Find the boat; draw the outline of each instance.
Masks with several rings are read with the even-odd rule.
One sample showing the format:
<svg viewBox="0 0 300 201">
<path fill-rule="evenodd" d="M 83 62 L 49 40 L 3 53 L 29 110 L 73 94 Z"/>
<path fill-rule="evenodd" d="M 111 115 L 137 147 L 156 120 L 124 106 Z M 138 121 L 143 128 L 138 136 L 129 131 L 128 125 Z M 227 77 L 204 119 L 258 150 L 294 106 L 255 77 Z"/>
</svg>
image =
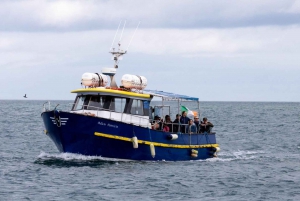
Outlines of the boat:
<svg viewBox="0 0 300 201">
<path fill-rule="evenodd" d="M 216 142 L 216 133 L 185 133 L 186 124 L 178 123 L 173 123 L 169 124 L 171 131 L 163 131 L 158 125 L 162 125 L 161 121 L 158 122 L 154 114 L 158 111 L 163 111 L 164 115 L 174 116 L 174 110 L 180 112 L 179 108 L 182 101 L 186 101 L 193 102 L 199 106 L 199 98 L 155 90 L 150 90 L 146 89 L 148 80 L 143 76 L 138 76 L 130 74 L 122 75 L 121 84 L 119 87 L 115 80 L 115 75 L 117 71 L 119 60 L 127 51 L 113 48 L 110 52 L 113 56 L 115 63 L 113 67 L 109 68 L 103 68 L 101 73 L 84 73 L 81 78 L 82 88 L 70 91 L 76 95 L 72 108 L 68 111 L 60 110 L 57 106 L 52 109 L 50 102 L 44 103 L 41 115 L 45 128 L 45 133 L 54 143 L 59 151 L 63 153 L 72 153 L 93 156 L 98 156 L 106 160 L 161 161 L 180 161 L 201 160 L 216 157 L 220 150 L 219 146 Z M 178 108 L 170 110 L 170 106 L 163 104 L 167 101 L 175 101 Z M 158 98 L 162 101 L 161 105 L 152 105 L 153 100 Z"/>
</svg>

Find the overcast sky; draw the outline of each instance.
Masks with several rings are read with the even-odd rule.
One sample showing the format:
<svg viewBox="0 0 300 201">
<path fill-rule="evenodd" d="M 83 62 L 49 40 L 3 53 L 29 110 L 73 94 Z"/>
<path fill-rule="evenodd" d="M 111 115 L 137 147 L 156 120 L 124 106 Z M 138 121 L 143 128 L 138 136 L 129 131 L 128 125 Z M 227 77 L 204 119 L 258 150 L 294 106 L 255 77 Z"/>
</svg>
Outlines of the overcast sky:
<svg viewBox="0 0 300 201">
<path fill-rule="evenodd" d="M 141 1 L 137 0 L 111 1 L 50 1 L 38 0 L 34 1 L 0 0 L 0 99 L 21 99 L 26 92 L 30 100 L 72 100 L 76 96 L 69 91 L 80 88 L 81 75 L 86 72 L 101 72 L 102 67 L 113 67 L 113 62 L 108 52 L 121 19 L 127 21 L 121 44 L 126 49 L 139 21 L 141 22 L 126 55 L 120 63 L 116 78 L 118 85 L 123 74 L 144 75 L 148 80 L 147 89 L 153 89 L 199 97 L 200 101 L 287 101 L 300 102 L 300 1 L 287 0 L 215 1 L 193 1 L 161 0 Z"/>
</svg>

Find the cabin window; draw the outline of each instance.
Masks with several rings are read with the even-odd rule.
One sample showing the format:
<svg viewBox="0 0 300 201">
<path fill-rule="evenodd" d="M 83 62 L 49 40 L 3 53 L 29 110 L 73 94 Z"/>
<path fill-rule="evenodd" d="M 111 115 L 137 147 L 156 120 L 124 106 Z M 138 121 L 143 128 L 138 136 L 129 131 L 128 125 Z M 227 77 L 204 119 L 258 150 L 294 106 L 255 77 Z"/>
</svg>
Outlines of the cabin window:
<svg viewBox="0 0 300 201">
<path fill-rule="evenodd" d="M 125 98 L 113 97 L 111 101 L 110 108 L 108 108 L 112 111 L 119 112 L 119 113 L 123 113 L 125 108 L 126 103 L 126 99 Z"/>
<path fill-rule="evenodd" d="M 143 102 L 144 101 L 140 100 L 133 99 L 132 104 L 131 110 L 131 114 L 136 115 L 144 115 L 143 108 Z"/>
<path fill-rule="evenodd" d="M 125 98 L 112 96 L 102 95 L 80 95 L 82 96 L 77 96 L 74 106 L 72 110 L 107 110 L 116 112 L 120 113 L 124 113 L 136 115 L 147 116 L 149 115 L 149 105 L 150 101 L 133 99 L 129 98 Z"/>
<path fill-rule="evenodd" d="M 103 108 L 103 104 L 102 100 L 103 100 L 100 95 L 96 96 L 91 96 L 90 101 L 89 101 L 87 109 L 90 110 L 98 110 Z"/>
<path fill-rule="evenodd" d="M 81 110 L 83 107 L 86 97 L 87 96 L 77 96 L 75 104 L 73 108 L 73 110 Z"/>
<path fill-rule="evenodd" d="M 145 101 L 147 100 L 143 101 L 143 108 L 144 116 L 149 116 L 150 105 L 150 101 Z"/>
<path fill-rule="evenodd" d="M 110 96 L 102 96 L 101 98 L 103 102 L 103 109 L 108 110 L 110 109 L 111 101 L 112 101 L 112 97 Z"/>
</svg>

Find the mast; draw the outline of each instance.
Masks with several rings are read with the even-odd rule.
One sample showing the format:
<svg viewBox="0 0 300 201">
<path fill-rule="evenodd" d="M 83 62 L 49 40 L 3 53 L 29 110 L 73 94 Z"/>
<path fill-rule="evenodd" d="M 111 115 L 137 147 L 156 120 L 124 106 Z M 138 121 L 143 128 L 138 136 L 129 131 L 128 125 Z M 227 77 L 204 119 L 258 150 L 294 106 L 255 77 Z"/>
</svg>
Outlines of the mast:
<svg viewBox="0 0 300 201">
<path fill-rule="evenodd" d="M 114 75 L 116 74 L 116 70 L 118 67 L 119 61 L 122 60 L 122 56 L 127 53 L 127 51 L 135 34 L 136 30 L 137 30 L 140 23 L 140 21 L 136 28 L 134 33 L 127 48 L 127 50 L 122 50 L 121 47 L 121 41 L 126 23 L 126 19 L 124 22 L 123 28 L 121 34 L 118 44 L 117 48 L 113 48 L 114 42 L 116 37 L 119 30 L 119 28 L 122 22 L 122 19 L 119 24 L 118 28 L 113 40 L 109 53 L 111 53 L 113 57 L 112 59 L 114 60 L 114 67 L 112 68 L 106 68 L 102 69 L 102 73 L 106 75 L 110 76 L 111 80 L 110 87 L 114 88 L 118 88 L 118 87 L 115 81 Z"/>
</svg>

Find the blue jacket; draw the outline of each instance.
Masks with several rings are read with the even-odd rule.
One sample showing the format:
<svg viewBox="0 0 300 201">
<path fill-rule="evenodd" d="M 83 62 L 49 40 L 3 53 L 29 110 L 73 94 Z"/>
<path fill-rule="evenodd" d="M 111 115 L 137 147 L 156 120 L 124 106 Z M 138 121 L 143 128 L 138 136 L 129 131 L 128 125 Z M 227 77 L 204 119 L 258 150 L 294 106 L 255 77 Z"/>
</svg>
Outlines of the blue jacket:
<svg viewBox="0 0 300 201">
<path fill-rule="evenodd" d="M 189 132 L 196 133 L 197 133 L 197 127 L 193 124 L 194 125 L 187 126 L 186 129 L 186 133 L 191 133 Z"/>
</svg>

